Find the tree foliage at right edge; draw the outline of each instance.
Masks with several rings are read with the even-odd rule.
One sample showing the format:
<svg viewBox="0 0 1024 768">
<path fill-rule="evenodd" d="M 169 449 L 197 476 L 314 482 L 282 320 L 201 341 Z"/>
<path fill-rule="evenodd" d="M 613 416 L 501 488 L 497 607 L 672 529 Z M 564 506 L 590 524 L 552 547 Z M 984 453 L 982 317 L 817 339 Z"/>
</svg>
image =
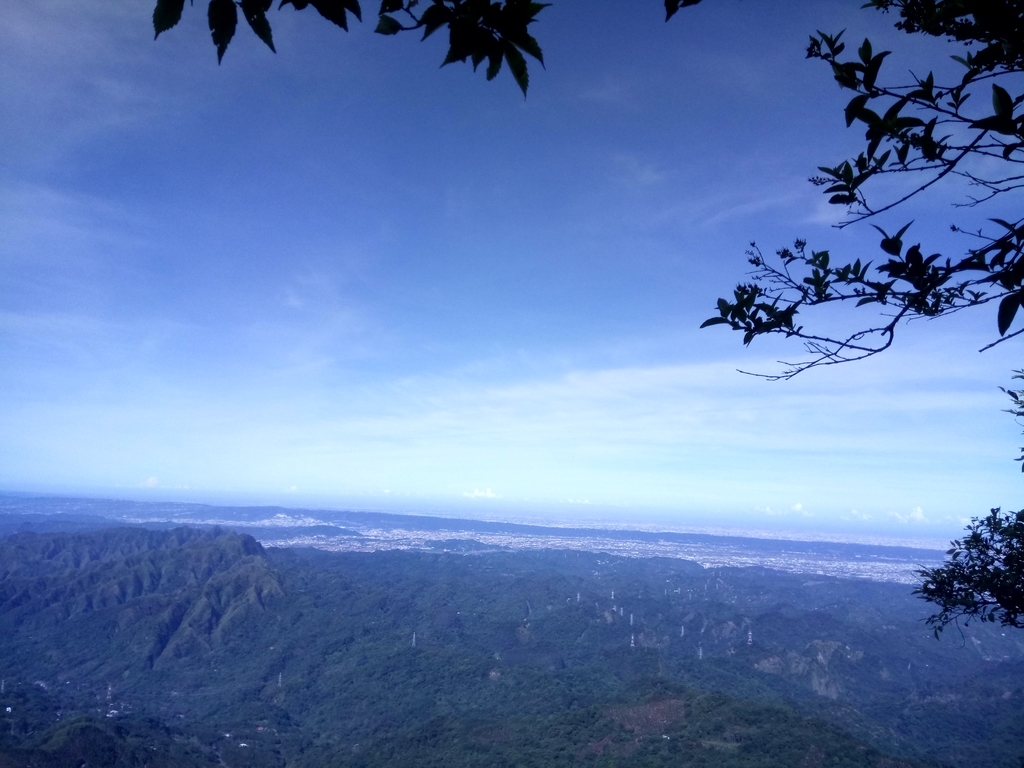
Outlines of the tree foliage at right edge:
<svg viewBox="0 0 1024 768">
<path fill-rule="evenodd" d="M 1024 510 L 1004 513 L 996 507 L 986 518 L 973 518 L 965 537 L 954 541 L 946 554 L 950 558 L 942 567 L 918 571 L 923 583 L 914 592 L 939 607 L 939 613 L 928 618 L 928 624 L 934 627 L 936 635 L 948 624 L 964 618 L 966 623 L 976 619 L 1024 629 Z M 1024 390 L 1004 390 L 1013 404 L 1008 410 L 1019 422 L 1024 416 Z M 1024 371 L 1016 371 L 1014 379 L 1024 379 Z M 1024 447 L 1018 460 L 1024 462 Z"/>
<path fill-rule="evenodd" d="M 967 208 L 1007 199 L 1024 186 L 1024 92 L 1019 75 L 1024 71 L 1024 5 L 1014 0 L 872 0 L 866 7 L 898 14 L 896 27 L 904 32 L 946 39 L 963 75 L 957 81 L 939 82 L 931 71 L 892 84 L 883 78 L 888 51 L 877 51 L 867 38 L 850 54 L 841 33 L 812 35 L 806 56 L 827 63 L 837 84 L 853 94 L 845 109 L 845 122 L 864 129 L 865 148 L 855 157 L 822 166 L 810 182 L 823 187 L 830 204 L 847 207 L 849 216 L 839 227 L 867 221 L 880 233 L 883 256 L 877 263 L 861 258 L 845 262 L 798 239 L 793 247 L 779 249 L 772 260 L 753 244 L 748 254 L 754 278 L 737 286 L 732 297 L 718 300 L 718 313 L 703 326 L 723 324 L 743 333 L 744 344 L 771 333 L 802 340 L 807 356 L 770 378 L 789 378 L 809 368 L 863 359 L 889 348 L 902 321 L 920 317 L 932 318 L 992 303 L 996 306 L 997 343 L 1024 332 L 1009 332 L 1024 299 L 1024 217 L 990 218 L 988 230 L 962 231 L 972 246 L 954 257 L 928 252 L 921 243 L 911 244 L 905 239 L 912 222 L 882 229 L 879 218 L 943 180 L 960 179 L 974 192 L 961 204 Z M 807 328 L 797 318 L 805 309 L 828 304 L 874 305 L 882 318 L 837 336 Z M 909 190 L 878 201 L 866 191 L 881 177 L 915 178 Z"/>
<path fill-rule="evenodd" d="M 919 571 L 924 581 L 914 592 L 938 606 L 941 612 L 929 618 L 928 625 L 935 627 L 936 637 L 944 626 L 962 617 L 969 623 L 973 619 L 998 623 L 1024 629 L 1024 511 L 1002 513 L 997 507 L 985 518 L 975 518 L 967 528 L 967 536 L 952 542 L 952 548 L 946 552 L 950 559 L 941 567 Z"/>
</svg>

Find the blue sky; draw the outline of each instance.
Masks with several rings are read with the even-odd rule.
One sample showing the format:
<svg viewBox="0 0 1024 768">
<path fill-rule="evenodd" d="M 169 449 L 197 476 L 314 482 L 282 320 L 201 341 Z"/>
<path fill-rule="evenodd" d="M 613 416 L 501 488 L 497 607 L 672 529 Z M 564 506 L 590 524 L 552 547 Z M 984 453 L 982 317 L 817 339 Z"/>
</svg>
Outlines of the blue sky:
<svg viewBox="0 0 1024 768">
<path fill-rule="evenodd" d="M 150 2 L 94 3 L 50 0 L 6 8 L 0 25 L 0 489 L 367 507 L 454 514 L 818 531 L 911 538 L 946 538 L 993 505 L 1016 507 L 1018 427 L 1000 408 L 1020 349 L 1012 343 L 978 354 L 994 333 L 994 311 L 909 326 L 888 355 L 774 384 L 740 375 L 736 368 L 770 372 L 800 349 L 697 328 L 746 270 L 744 251 L 752 239 L 770 251 L 800 236 L 839 255 L 877 257 L 877 236 L 865 227 L 832 228 L 840 216 L 805 179 L 858 147 L 858 134 L 843 127 L 844 98 L 822 65 L 802 57 L 808 34 L 819 28 L 898 45 L 894 70 L 947 56 L 941 44 L 895 37 L 885 18 L 851 3 L 718 0 L 685 11 L 665 25 L 659 2 L 556 2 L 535 27 L 548 67 L 535 66 L 525 101 L 506 72 L 490 83 L 466 65 L 440 68 L 444 39 L 380 38 L 366 23 L 345 34 L 309 11 L 272 11 L 277 56 L 242 27 L 218 68 L 201 5 L 187 9 L 179 27 L 152 41 Z M 959 254 L 967 245 L 944 231 L 951 221 L 969 225 L 985 215 L 951 208 L 964 191 L 946 188 L 881 222 L 894 230 L 913 217 L 928 249 Z"/>
</svg>

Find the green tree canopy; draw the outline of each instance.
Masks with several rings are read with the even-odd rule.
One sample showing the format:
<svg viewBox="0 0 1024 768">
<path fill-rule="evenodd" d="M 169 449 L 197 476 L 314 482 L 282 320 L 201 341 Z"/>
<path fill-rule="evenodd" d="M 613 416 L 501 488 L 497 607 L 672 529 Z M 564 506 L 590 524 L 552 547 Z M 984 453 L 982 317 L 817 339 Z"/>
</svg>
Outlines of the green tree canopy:
<svg viewBox="0 0 1024 768">
<path fill-rule="evenodd" d="M 999 622 L 1003 625 L 1024 628 L 1024 510 L 1004 513 L 996 507 L 986 518 L 974 518 L 967 528 L 967 535 L 952 542 L 947 554 L 949 558 L 940 568 L 919 570 L 923 582 L 914 592 L 938 606 L 940 611 L 927 621 L 939 633 L 945 626 L 962 618 L 968 623 L 972 620 Z M 1024 416 L 1024 390 L 1003 389 L 1013 403 L 1007 411 L 1020 421 Z M 1013 378 L 1024 379 L 1024 371 L 1017 371 Z M 1024 447 L 1021 457 L 1016 460 L 1024 462 Z"/>
<path fill-rule="evenodd" d="M 922 583 L 914 592 L 939 607 L 940 612 L 928 620 L 937 635 L 947 625 L 963 617 L 968 624 L 973 618 L 1024 629 L 1024 511 L 1002 513 L 997 507 L 984 518 L 974 518 L 967 528 L 967 535 L 953 542 L 947 553 L 950 559 L 940 568 L 921 570 Z"/>
</svg>

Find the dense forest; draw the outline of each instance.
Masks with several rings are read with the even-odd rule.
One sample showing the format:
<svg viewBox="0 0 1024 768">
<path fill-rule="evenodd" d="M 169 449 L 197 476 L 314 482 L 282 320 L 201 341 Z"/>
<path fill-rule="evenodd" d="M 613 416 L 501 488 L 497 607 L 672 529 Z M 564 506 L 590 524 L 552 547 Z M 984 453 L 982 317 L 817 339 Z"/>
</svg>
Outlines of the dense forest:
<svg viewBox="0 0 1024 768">
<path fill-rule="evenodd" d="M 1019 766 L 1024 755 L 1024 635 L 981 626 L 935 640 L 922 622 L 928 609 L 903 585 L 782 573 L 762 568 L 704 568 L 684 560 L 623 558 L 575 551 L 438 553 L 418 552 L 343 553 L 264 548 L 250 536 L 222 530 L 121 528 L 71 533 L 15 533 L 0 540 L 0 757 L 3 766 L 549 766 Z"/>
</svg>

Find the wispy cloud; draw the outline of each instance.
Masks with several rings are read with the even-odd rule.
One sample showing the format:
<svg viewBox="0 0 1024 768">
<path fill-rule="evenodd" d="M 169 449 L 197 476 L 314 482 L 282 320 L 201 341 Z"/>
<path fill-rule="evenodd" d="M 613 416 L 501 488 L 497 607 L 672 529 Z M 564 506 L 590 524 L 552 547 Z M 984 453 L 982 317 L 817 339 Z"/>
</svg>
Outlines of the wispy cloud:
<svg viewBox="0 0 1024 768">
<path fill-rule="evenodd" d="M 174 95 L 138 78 L 139 72 L 157 72 L 162 51 L 153 48 L 144 9 L 122 4 L 73 4 L 46 1 L 27 5 L 18 4 L 8 7 L 0 20 L 0 45 L 7 53 L 0 61 L 0 78 L 5 84 L 4 104 L 18 120 L 4 121 L 0 134 L 8 147 L 16 140 L 21 161 L 53 162 L 84 140 L 114 129 L 122 129 L 175 111 Z"/>
<path fill-rule="evenodd" d="M 655 163 L 643 161 L 634 155 L 620 155 L 615 158 L 615 165 L 623 181 L 627 186 L 636 187 L 649 187 L 660 184 L 667 178 L 667 173 Z"/>
<path fill-rule="evenodd" d="M 580 92 L 579 98 L 584 101 L 608 106 L 619 107 L 631 106 L 632 101 L 629 94 L 629 90 L 623 82 L 608 80 L 600 84 L 589 87 Z"/>
<path fill-rule="evenodd" d="M 463 492 L 463 497 L 474 499 L 495 499 L 499 497 L 489 488 L 485 490 L 475 489 L 471 492 Z"/>
<path fill-rule="evenodd" d="M 916 497 L 950 513 L 978 504 L 991 475 L 954 473 L 968 455 L 978 455 L 981 467 L 987 446 L 970 444 L 977 417 L 992 403 L 934 385 L 928 398 L 873 377 L 867 368 L 853 381 L 848 375 L 814 378 L 775 387 L 735 374 L 735 363 L 717 363 L 578 371 L 523 381 L 487 382 L 479 370 L 470 375 L 417 376 L 372 386 L 308 390 L 309 378 L 267 385 L 233 382 L 222 392 L 152 391 L 141 399 L 127 390 L 117 393 L 118 402 L 80 402 L 73 411 L 48 404 L 7 410 L 10 429 L 0 448 L 9 457 L 18 443 L 19 461 L 6 466 L 8 478 L 41 450 L 89 444 L 88 463 L 80 453 L 66 471 L 88 472 L 91 461 L 130 472 L 141 464 L 159 468 L 168 485 L 300 488 L 305 492 L 378 493 L 383 486 L 404 499 L 409 493 L 470 500 L 499 500 L 495 487 L 470 485 L 481 474 L 501 481 L 503 504 L 527 497 L 552 503 L 643 506 L 667 509 L 758 509 L 775 520 L 847 520 L 860 523 L 870 518 L 925 525 L 934 522 L 913 504 L 904 502 L 910 511 L 885 515 L 893 494 Z M 951 441 L 952 412 L 971 414 L 970 427 Z M 33 436 L 34 449 L 11 438 L 22 431 Z M 140 427 L 162 436 L 160 443 L 145 443 Z M 125 445 L 147 445 L 140 455 L 130 455 Z"/>
</svg>

